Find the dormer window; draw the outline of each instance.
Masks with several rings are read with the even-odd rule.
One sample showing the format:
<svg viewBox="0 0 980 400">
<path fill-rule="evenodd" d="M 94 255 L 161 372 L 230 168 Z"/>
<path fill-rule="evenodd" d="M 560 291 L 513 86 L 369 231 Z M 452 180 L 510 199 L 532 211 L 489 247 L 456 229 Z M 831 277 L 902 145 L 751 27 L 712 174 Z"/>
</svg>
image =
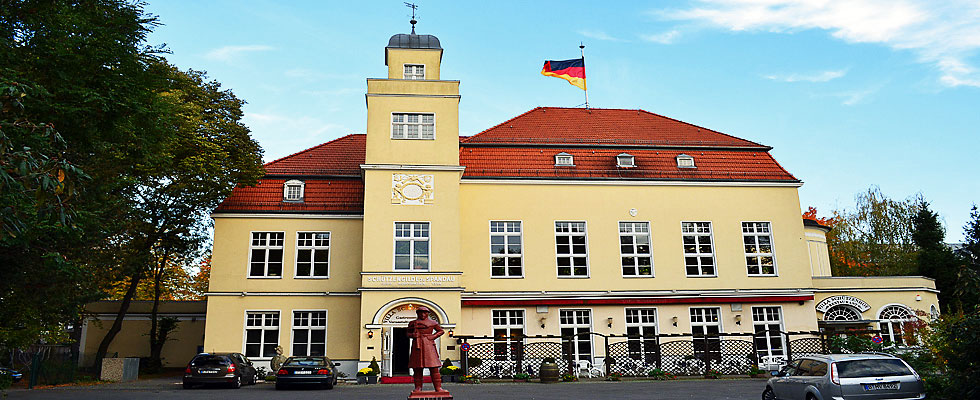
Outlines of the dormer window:
<svg viewBox="0 0 980 400">
<path fill-rule="evenodd" d="M 289 180 L 284 185 L 284 201 L 291 202 L 302 202 L 304 194 L 304 187 L 305 185 L 303 181 L 295 180 Z"/>
<path fill-rule="evenodd" d="M 681 154 L 676 157 L 677 163 L 678 168 L 696 168 L 694 158 L 691 156 L 685 154 Z"/>
<path fill-rule="evenodd" d="M 425 80 L 425 65 L 409 64 L 404 64 L 404 74 L 403 79 L 412 80 Z"/>
<path fill-rule="evenodd" d="M 626 153 L 622 153 L 617 156 L 617 166 L 621 168 L 631 168 L 636 166 L 634 156 Z"/>
<path fill-rule="evenodd" d="M 555 156 L 555 166 L 574 166 L 573 157 L 571 154 L 566 153 L 562 152 Z"/>
</svg>

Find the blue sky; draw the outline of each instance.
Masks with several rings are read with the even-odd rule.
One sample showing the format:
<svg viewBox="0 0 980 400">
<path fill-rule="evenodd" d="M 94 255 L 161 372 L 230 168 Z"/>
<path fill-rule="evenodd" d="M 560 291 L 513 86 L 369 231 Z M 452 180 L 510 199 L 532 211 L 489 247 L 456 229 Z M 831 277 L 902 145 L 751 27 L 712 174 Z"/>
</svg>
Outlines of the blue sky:
<svg viewBox="0 0 980 400">
<path fill-rule="evenodd" d="M 779 162 L 805 183 L 800 192 L 802 207 L 815 206 L 823 213 L 852 206 L 854 195 L 876 184 L 891 198 L 904 198 L 921 192 L 946 221 L 949 241 L 960 241 L 972 204 L 980 201 L 980 169 L 977 162 L 980 138 L 980 3 L 973 1 L 883 0 L 720 0 L 668 2 L 624 2 L 566 1 L 553 8 L 549 2 L 471 2 L 418 0 L 418 33 L 438 35 L 445 50 L 441 78 L 461 81 L 460 132 L 471 135 L 537 106 L 575 107 L 583 103 L 582 91 L 558 79 L 539 75 L 543 60 L 579 57 L 578 42 L 585 42 L 590 103 L 595 108 L 640 108 L 768 145 Z M 409 32 L 410 10 L 399 1 L 203 1 L 151 0 L 147 8 L 164 23 L 149 37 L 152 44 L 166 43 L 173 53 L 167 57 L 181 68 L 203 70 L 247 101 L 245 121 L 265 150 L 268 161 L 347 134 L 365 132 L 365 77 L 385 77 L 384 48 L 390 35 Z"/>
</svg>

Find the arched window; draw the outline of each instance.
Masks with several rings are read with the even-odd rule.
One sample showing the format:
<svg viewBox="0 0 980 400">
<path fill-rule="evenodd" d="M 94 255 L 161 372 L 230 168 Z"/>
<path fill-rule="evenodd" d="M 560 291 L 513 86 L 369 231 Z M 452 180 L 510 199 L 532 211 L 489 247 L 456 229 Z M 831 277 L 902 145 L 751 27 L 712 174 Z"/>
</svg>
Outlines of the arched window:
<svg viewBox="0 0 980 400">
<path fill-rule="evenodd" d="M 824 321 L 857 321 L 861 319 L 860 312 L 852 306 L 844 305 L 836 305 L 824 312 Z"/>
<path fill-rule="evenodd" d="M 890 305 L 883 308 L 879 314 L 879 321 L 884 341 L 899 344 L 904 344 L 903 335 L 903 324 L 912 321 L 915 317 L 908 307 L 901 305 Z"/>
<path fill-rule="evenodd" d="M 931 305 L 930 308 L 930 318 L 933 322 L 939 319 L 940 315 L 939 311 L 936 305 Z"/>
<path fill-rule="evenodd" d="M 295 180 L 291 180 L 284 183 L 284 188 L 283 197 L 284 201 L 291 202 L 298 202 L 303 201 L 304 191 L 304 187 L 305 185 L 303 181 Z"/>
</svg>

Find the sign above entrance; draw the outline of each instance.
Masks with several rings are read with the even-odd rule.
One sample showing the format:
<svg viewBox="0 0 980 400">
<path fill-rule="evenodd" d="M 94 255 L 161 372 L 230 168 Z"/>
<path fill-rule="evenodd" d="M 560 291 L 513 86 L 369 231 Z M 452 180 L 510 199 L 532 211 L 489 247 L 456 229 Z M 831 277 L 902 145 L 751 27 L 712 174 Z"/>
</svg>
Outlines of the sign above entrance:
<svg viewBox="0 0 980 400">
<path fill-rule="evenodd" d="M 398 273 L 385 274 L 385 273 L 378 274 L 366 274 L 362 275 L 362 287 L 460 287 L 459 274 L 431 273 L 410 274 Z"/>
<path fill-rule="evenodd" d="M 858 298 L 846 295 L 841 295 L 839 296 L 835 296 L 829 297 L 819 302 L 815 307 L 816 311 L 825 312 L 831 308 L 838 305 L 848 305 L 853 307 L 862 312 L 864 312 L 871 308 L 869 304 Z"/>
</svg>

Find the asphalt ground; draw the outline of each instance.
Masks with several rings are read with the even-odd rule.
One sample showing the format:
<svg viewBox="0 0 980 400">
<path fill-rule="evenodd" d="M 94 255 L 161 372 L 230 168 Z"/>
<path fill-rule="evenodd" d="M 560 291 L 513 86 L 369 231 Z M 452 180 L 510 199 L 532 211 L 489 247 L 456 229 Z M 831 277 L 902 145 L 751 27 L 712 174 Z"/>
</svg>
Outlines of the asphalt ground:
<svg viewBox="0 0 980 400">
<path fill-rule="evenodd" d="M 445 388 L 458 400 L 509 399 L 560 400 L 583 399 L 699 399 L 712 400 L 759 399 L 765 386 L 765 379 L 722 379 L 716 380 L 694 379 L 684 379 L 672 381 L 653 381 L 645 380 L 614 382 L 595 381 L 553 384 L 523 383 L 444 384 Z M 244 386 L 239 389 L 213 388 L 198 388 L 185 390 L 181 387 L 179 378 L 160 378 L 134 382 L 28 390 L 8 390 L 6 399 L 14 400 L 27 399 L 88 399 L 99 400 L 144 399 L 251 399 L 260 400 L 283 399 L 340 399 L 349 400 L 406 399 L 413 388 L 411 384 L 387 384 L 365 385 L 341 384 L 330 390 L 300 388 L 287 390 L 275 390 L 274 385 L 261 383 L 254 386 Z"/>
</svg>

